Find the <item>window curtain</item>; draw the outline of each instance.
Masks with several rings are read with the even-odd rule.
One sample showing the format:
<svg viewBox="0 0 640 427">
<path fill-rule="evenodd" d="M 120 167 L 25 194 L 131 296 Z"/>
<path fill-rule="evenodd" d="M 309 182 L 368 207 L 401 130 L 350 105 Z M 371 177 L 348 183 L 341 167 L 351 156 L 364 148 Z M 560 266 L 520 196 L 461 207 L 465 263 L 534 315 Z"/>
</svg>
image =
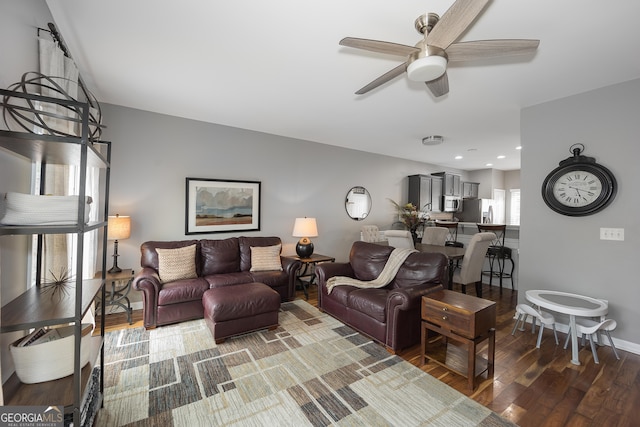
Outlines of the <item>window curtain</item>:
<svg viewBox="0 0 640 427">
<path fill-rule="evenodd" d="M 54 41 L 43 38 L 39 38 L 40 73 L 53 78 L 65 91 L 72 99 L 78 99 L 78 70 L 71 58 L 66 57 Z M 52 274 L 58 276 L 64 271 L 68 272 L 69 277 L 76 277 L 77 234 L 67 235 L 45 235 L 43 253 L 42 280 L 51 279 Z M 79 178 L 80 172 L 78 166 L 66 165 L 46 165 L 43 194 L 66 195 L 78 195 L 80 182 Z M 93 231 L 84 234 L 84 247 L 82 265 L 83 279 L 93 278 L 96 272 L 98 231 Z M 85 189 L 86 195 L 91 197 L 93 201 L 90 206 L 90 221 L 97 221 L 99 217 L 99 170 L 95 168 L 87 170 L 87 179 Z M 75 122 L 67 120 L 46 117 L 47 125 L 57 130 L 61 130 L 67 133 L 79 135 L 79 129 Z M 41 107 L 54 113 L 64 115 L 72 114 L 69 110 L 62 108 L 57 108 L 53 105 L 48 104 Z M 58 92 L 43 87 L 41 95 L 53 97 L 62 97 Z M 40 179 L 40 164 L 35 164 L 34 169 L 35 178 L 33 182 L 39 185 Z M 40 191 L 39 187 L 33 190 Z"/>
</svg>

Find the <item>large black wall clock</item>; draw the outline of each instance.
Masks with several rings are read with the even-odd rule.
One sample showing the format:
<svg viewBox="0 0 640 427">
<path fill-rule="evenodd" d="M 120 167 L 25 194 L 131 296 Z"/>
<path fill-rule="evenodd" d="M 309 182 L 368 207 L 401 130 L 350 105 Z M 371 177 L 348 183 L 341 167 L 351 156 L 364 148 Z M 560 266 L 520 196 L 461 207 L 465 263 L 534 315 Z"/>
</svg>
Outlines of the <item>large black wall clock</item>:
<svg viewBox="0 0 640 427">
<path fill-rule="evenodd" d="M 614 200 L 617 190 L 617 185 L 615 177 L 607 168 L 597 163 L 593 157 L 584 156 L 580 154 L 584 149 L 583 144 L 575 144 L 570 147 L 573 156 L 561 161 L 558 166 L 547 175 L 542 185 L 542 196 L 546 204 L 557 213 L 570 216 L 584 216 L 596 213 L 608 206 Z"/>
</svg>

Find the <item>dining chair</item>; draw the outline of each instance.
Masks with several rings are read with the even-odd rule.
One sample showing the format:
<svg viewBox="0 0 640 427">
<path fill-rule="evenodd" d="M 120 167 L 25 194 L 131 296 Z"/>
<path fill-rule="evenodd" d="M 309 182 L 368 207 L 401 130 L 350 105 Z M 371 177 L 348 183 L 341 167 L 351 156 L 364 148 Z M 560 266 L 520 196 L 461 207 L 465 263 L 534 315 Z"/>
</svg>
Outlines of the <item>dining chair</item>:
<svg viewBox="0 0 640 427">
<path fill-rule="evenodd" d="M 482 273 L 488 274 L 490 278 L 489 284 L 492 285 L 492 281 L 493 277 L 498 277 L 500 289 L 502 293 L 502 288 L 503 278 L 510 278 L 512 290 L 514 289 L 513 276 L 515 265 L 512 256 L 512 249 L 505 246 L 506 224 L 491 224 L 477 223 L 478 232 L 491 232 L 495 234 L 496 238 L 487 250 L 486 256 L 489 260 L 490 270 Z M 511 269 L 509 273 L 505 272 L 505 264 L 507 260 L 511 262 Z"/>
<path fill-rule="evenodd" d="M 462 292 L 466 294 L 466 285 L 471 284 L 475 284 L 477 297 L 482 297 L 482 269 L 486 253 L 489 246 L 496 237 L 494 233 L 476 233 L 471 239 L 465 251 L 465 254 L 462 260 L 460 269 L 456 269 L 453 275 L 452 282 L 462 285 Z"/>
<path fill-rule="evenodd" d="M 606 334 L 612 349 L 617 360 L 621 360 L 609 332 L 613 330 L 617 327 L 617 322 L 612 319 L 608 319 L 601 321 L 597 321 L 587 318 L 582 318 L 578 317 L 576 320 L 576 333 L 582 336 L 582 345 L 585 346 L 585 335 L 589 340 L 595 364 L 599 364 L 599 360 L 597 354 L 594 342 L 595 335 L 600 331 Z M 565 350 L 568 344 L 571 333 L 569 329 L 564 345 Z M 602 345 L 602 343 L 599 339 L 599 344 Z"/>
<path fill-rule="evenodd" d="M 361 227 L 361 240 L 367 242 L 372 242 L 372 243 L 380 241 L 380 237 L 379 230 L 378 226 L 374 225 L 366 225 Z"/>
<path fill-rule="evenodd" d="M 444 246 L 449 246 L 463 248 L 464 244 L 461 242 L 457 241 L 458 232 L 458 228 L 459 222 L 455 221 L 436 220 L 435 223 L 437 227 L 443 227 L 447 228 L 449 232 Z M 460 268 L 459 261 L 458 259 L 455 264 L 456 269 Z"/>
<path fill-rule="evenodd" d="M 426 244 L 441 246 L 445 246 L 449 232 L 449 228 L 434 226 L 436 227 L 425 227 L 423 231 L 421 243 Z"/>
<path fill-rule="evenodd" d="M 409 248 L 414 249 L 414 244 L 413 239 L 410 231 L 406 230 L 386 230 L 384 233 L 388 241 L 388 245 L 397 248 Z"/>
<path fill-rule="evenodd" d="M 537 341 L 536 348 L 540 348 L 544 327 L 552 327 L 556 343 L 557 346 L 559 343 L 555 326 L 555 317 L 549 313 L 534 309 L 534 308 L 526 304 L 517 304 L 516 309 L 517 318 L 511 334 L 514 335 L 518 325 L 522 320 L 522 324 L 519 330 L 524 332 L 524 326 L 528 316 L 532 316 L 532 333 L 535 333 L 536 321 L 540 321 L 540 328 Z"/>
</svg>

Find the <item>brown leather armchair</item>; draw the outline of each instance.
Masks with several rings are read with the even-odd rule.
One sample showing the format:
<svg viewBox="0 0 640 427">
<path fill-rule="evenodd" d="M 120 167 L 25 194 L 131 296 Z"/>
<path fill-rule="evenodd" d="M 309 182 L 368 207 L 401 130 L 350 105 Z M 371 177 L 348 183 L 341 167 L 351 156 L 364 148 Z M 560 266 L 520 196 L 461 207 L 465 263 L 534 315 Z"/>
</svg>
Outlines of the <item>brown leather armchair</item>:
<svg viewBox="0 0 640 427">
<path fill-rule="evenodd" d="M 448 262 L 445 255 L 437 253 L 412 253 L 405 261 L 392 281 L 386 287 L 374 289 L 363 289 L 352 286 L 335 286 L 330 294 L 327 291 L 326 283 L 329 278 L 335 276 L 345 276 L 367 281 L 377 278 L 383 269 L 394 247 L 358 241 L 352 245 L 348 263 L 323 263 L 316 267 L 318 282 L 318 305 L 321 310 L 340 320 L 344 323 L 378 341 L 394 352 L 415 345 L 420 341 L 421 307 L 422 296 L 441 289 L 443 284 L 447 281 L 447 270 Z"/>
</svg>

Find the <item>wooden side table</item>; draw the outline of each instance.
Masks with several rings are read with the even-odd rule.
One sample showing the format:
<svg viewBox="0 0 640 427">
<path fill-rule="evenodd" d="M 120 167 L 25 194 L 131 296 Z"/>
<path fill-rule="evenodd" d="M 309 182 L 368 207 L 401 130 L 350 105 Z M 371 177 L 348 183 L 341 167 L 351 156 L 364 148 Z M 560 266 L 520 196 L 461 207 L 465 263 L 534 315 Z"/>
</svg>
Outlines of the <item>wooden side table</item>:
<svg viewBox="0 0 640 427">
<path fill-rule="evenodd" d="M 298 272 L 297 279 L 303 290 L 306 300 L 308 300 L 308 290 L 309 286 L 314 284 L 316 279 L 315 269 L 315 265 L 324 262 L 335 262 L 335 258 L 329 256 L 318 254 L 313 254 L 307 258 L 302 258 L 298 256 L 291 256 L 289 257 L 301 261 L 304 267 Z"/>
<path fill-rule="evenodd" d="M 475 378 L 486 370 L 489 378 L 494 376 L 495 345 L 496 303 L 488 300 L 448 290 L 441 290 L 423 297 L 422 304 L 421 365 L 431 360 L 450 370 L 468 378 L 470 390 L 475 390 Z M 427 350 L 428 341 L 427 336 L 429 329 L 445 337 L 444 352 L 437 352 L 430 354 Z M 463 343 L 466 347 L 467 353 L 467 361 L 466 366 L 448 352 L 448 339 Z M 477 357 L 477 345 L 488 339 L 488 354 L 486 359 Z"/>
<path fill-rule="evenodd" d="M 134 273 L 132 269 L 124 269 L 120 272 L 116 273 L 111 273 L 107 272 L 105 277 L 106 295 L 105 308 L 109 306 L 117 306 L 126 311 L 129 324 L 132 324 L 132 309 L 128 295 L 131 289 Z M 101 277 L 102 273 L 101 271 L 95 274 L 97 278 Z M 95 301 L 100 302 L 100 298 Z"/>
</svg>

